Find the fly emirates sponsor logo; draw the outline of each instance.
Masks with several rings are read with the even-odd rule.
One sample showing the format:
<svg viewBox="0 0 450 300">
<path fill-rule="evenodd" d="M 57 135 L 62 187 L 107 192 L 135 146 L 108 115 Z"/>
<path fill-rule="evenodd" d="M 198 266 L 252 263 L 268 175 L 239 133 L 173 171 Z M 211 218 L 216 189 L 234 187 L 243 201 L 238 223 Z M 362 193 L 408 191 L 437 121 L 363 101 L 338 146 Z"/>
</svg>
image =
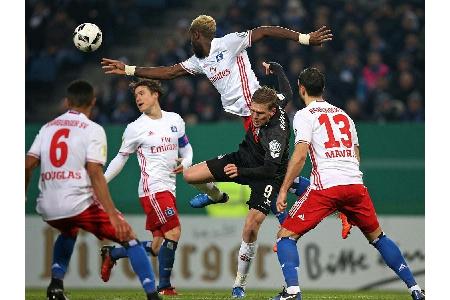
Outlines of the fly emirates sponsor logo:
<svg viewBox="0 0 450 300">
<path fill-rule="evenodd" d="M 75 179 L 81 179 L 81 172 L 79 171 L 49 171 L 41 173 L 41 177 L 42 181 L 60 180 Z"/>
<path fill-rule="evenodd" d="M 177 143 L 173 143 L 171 137 L 161 137 L 161 143 L 163 144 L 156 146 L 151 146 L 150 149 L 151 153 L 160 153 L 168 151 L 177 150 L 178 150 L 178 145 Z"/>
<path fill-rule="evenodd" d="M 211 77 L 209 77 L 209 80 L 212 82 L 210 83 L 214 83 L 219 80 L 224 78 L 225 77 L 229 76 L 231 73 L 232 72 L 228 69 L 226 69 L 224 70 L 219 72 L 213 76 Z"/>
</svg>

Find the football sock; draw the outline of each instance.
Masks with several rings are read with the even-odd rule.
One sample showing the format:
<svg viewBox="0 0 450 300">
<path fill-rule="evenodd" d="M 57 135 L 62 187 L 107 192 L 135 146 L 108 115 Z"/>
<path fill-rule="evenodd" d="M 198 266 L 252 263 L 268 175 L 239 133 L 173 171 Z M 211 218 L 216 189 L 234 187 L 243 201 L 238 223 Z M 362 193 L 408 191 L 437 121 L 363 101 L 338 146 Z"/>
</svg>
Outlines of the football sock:
<svg viewBox="0 0 450 300">
<path fill-rule="evenodd" d="M 256 253 L 256 247 L 257 247 L 255 242 L 251 243 L 247 243 L 244 241 L 242 241 L 241 244 L 238 257 L 238 268 L 236 278 L 233 287 L 245 287 L 247 283 L 246 279 L 250 269 L 251 263 Z"/>
<path fill-rule="evenodd" d="M 413 275 L 410 270 L 398 246 L 390 239 L 383 233 L 378 237 L 378 238 L 371 242 L 371 243 L 379 252 L 387 265 L 404 281 L 408 288 L 417 285 Z"/>
<path fill-rule="evenodd" d="M 288 287 L 295 286 L 299 286 L 298 274 L 298 270 L 300 261 L 298 251 L 297 252 L 296 240 L 287 237 L 283 237 L 277 241 L 277 254 L 278 258 L 285 280 Z"/>
<path fill-rule="evenodd" d="M 271 209 L 272 213 L 276 216 L 280 224 L 282 224 L 286 218 L 288 214 L 287 210 L 281 211 L 283 212 L 278 212 L 277 209 L 276 204 L 276 200 L 272 201 L 271 202 Z"/>
<path fill-rule="evenodd" d="M 208 182 L 210 183 L 198 184 L 193 184 L 193 186 L 197 188 L 200 191 L 207 194 L 212 200 L 212 201 L 216 202 L 222 199 L 223 193 L 219 190 L 214 182 Z"/>
<path fill-rule="evenodd" d="M 144 289 L 147 294 L 156 291 L 155 278 L 151 265 L 143 246 L 136 240 L 132 240 L 128 242 L 128 247 L 126 247 L 127 255 L 134 271 L 138 277 Z"/>
<path fill-rule="evenodd" d="M 165 239 L 161 246 L 158 256 L 159 270 L 159 288 L 163 288 L 171 286 L 170 279 L 171 274 L 175 258 L 175 252 L 177 248 L 177 242 L 169 239 Z"/>
<path fill-rule="evenodd" d="M 290 193 L 293 193 L 297 195 L 297 196 L 301 196 L 306 190 L 309 186 L 310 184 L 310 180 L 302 176 L 298 176 L 300 177 L 295 178 L 293 183 L 289 190 Z"/>
<path fill-rule="evenodd" d="M 123 247 L 115 247 L 111 249 L 111 255 L 114 260 L 118 260 L 118 259 L 127 257 L 127 249 Z M 152 254 L 151 246 L 152 242 L 153 241 L 143 241 L 141 243 L 147 253 Z"/>
<path fill-rule="evenodd" d="M 59 279 L 63 279 L 67 269 L 74 247 L 76 241 L 76 237 L 74 238 L 70 237 L 60 234 L 56 240 L 54 244 L 53 255 L 53 260 L 51 270 L 52 274 L 52 278 Z"/>
<path fill-rule="evenodd" d="M 296 294 L 300 292 L 300 287 L 298 286 L 290 286 L 286 288 L 287 293 L 292 294 Z"/>
</svg>

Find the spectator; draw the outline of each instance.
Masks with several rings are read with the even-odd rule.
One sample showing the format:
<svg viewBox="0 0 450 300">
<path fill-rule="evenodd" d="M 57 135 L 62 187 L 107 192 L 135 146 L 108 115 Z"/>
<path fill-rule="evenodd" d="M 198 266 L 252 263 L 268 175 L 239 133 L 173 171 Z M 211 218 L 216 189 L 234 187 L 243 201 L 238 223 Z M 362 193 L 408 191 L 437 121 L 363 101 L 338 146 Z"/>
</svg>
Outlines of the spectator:
<svg viewBox="0 0 450 300">
<path fill-rule="evenodd" d="M 245 31 L 253 27 L 264 25 L 279 25 L 305 32 L 309 32 L 324 24 L 328 25 L 334 32 L 334 41 L 323 47 L 299 47 L 297 43 L 271 39 L 250 47 L 248 53 L 255 66 L 255 72 L 262 84 L 277 86 L 272 77 L 259 74 L 261 61 L 278 61 L 283 65 L 292 87 L 296 86 L 298 73 L 306 66 L 318 65 L 327 72 L 327 95 L 338 101 L 337 106 L 360 110 L 360 118 L 367 120 L 405 120 L 410 118 L 410 111 L 416 112 L 415 107 L 422 107 L 423 114 L 425 88 L 424 83 L 424 42 L 425 10 L 423 1 L 339 1 L 323 0 L 309 1 L 287 0 L 282 1 L 262 0 L 233 0 L 227 7 L 225 13 L 218 23 L 217 35 L 222 36 L 231 32 Z M 98 67 L 98 57 L 111 50 L 111 46 L 126 44 L 130 55 L 141 55 L 140 49 L 149 49 L 143 57 L 143 64 L 147 66 L 167 65 L 181 61 L 192 53 L 187 30 L 191 19 L 181 18 L 172 22 L 163 22 L 167 17 L 167 9 L 175 9 L 174 4 L 167 4 L 149 17 L 148 10 L 137 0 L 112 1 L 102 0 L 93 1 L 73 0 L 26 0 L 26 58 L 26 120 L 40 120 L 49 119 L 46 115 L 38 116 L 36 112 L 49 110 L 37 109 L 49 101 L 55 103 L 57 87 L 61 85 L 62 81 L 79 77 L 83 66 Z M 169 94 L 162 101 L 167 110 L 174 110 L 193 122 L 208 122 L 220 120 L 236 120 L 222 111 L 217 112 L 217 95 L 210 95 L 202 77 L 192 77 L 181 80 L 162 82 Z M 120 112 L 124 107 L 119 108 L 120 103 L 130 101 L 131 95 L 128 90 L 128 82 L 113 78 L 99 96 L 98 118 L 104 122 L 113 121 L 112 114 Z M 74 26 L 83 22 L 91 22 L 100 26 L 104 35 L 102 46 L 98 51 L 87 55 L 76 50 L 67 36 L 71 36 Z M 149 43 L 146 38 L 138 38 L 148 33 L 147 25 L 166 24 L 171 33 L 165 40 Z M 404 119 L 388 112 L 401 106 L 398 101 L 402 102 L 406 110 Z M 381 101 L 383 95 L 391 95 L 389 101 Z M 294 88 L 294 97 L 298 100 L 298 91 Z M 293 108 L 300 105 L 295 101 Z M 179 0 L 175 3 L 189 3 Z"/>
<path fill-rule="evenodd" d="M 423 106 L 423 98 L 421 94 L 417 91 L 415 91 L 408 96 L 406 110 L 403 117 L 404 121 L 423 122 L 425 119 L 425 114 Z"/>
</svg>

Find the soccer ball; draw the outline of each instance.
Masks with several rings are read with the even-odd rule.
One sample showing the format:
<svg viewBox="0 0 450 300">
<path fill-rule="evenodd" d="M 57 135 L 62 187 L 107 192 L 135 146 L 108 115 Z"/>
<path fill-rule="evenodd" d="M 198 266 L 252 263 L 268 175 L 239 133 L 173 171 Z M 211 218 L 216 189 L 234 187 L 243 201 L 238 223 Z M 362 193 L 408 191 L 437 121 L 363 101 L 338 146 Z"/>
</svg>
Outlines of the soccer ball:
<svg viewBox="0 0 450 300">
<path fill-rule="evenodd" d="M 98 26 L 94 24 L 90 23 L 83 23 L 76 27 L 73 36 L 73 40 L 75 47 L 84 52 L 92 52 L 98 49 L 102 42 L 102 33 Z"/>
</svg>

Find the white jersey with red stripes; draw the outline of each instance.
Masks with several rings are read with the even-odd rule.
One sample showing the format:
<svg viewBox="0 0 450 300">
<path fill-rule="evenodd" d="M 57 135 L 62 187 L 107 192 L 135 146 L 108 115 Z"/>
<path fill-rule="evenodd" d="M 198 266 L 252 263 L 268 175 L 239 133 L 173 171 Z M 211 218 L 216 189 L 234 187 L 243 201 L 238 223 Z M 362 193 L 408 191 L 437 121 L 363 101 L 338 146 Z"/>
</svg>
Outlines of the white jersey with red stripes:
<svg viewBox="0 0 450 300">
<path fill-rule="evenodd" d="M 246 32 L 237 32 L 228 34 L 221 38 L 214 38 L 211 43 L 210 53 L 207 57 L 200 59 L 194 55 L 180 64 L 189 74 L 205 74 L 220 94 L 223 107 L 225 111 L 234 114 L 241 116 L 249 116 L 250 112 L 249 108 L 252 94 L 260 87 L 260 85 L 251 67 L 246 48 L 251 47 L 251 30 Z"/>
<path fill-rule="evenodd" d="M 143 114 L 136 120 L 128 125 L 123 135 L 121 148 L 118 152 L 126 155 L 136 152 L 141 172 L 141 176 L 138 189 L 139 197 L 149 196 L 162 191 L 171 191 L 175 196 L 176 182 L 176 174 L 172 173 L 177 164 L 179 144 L 179 139 L 185 138 L 185 124 L 182 118 L 178 114 L 171 112 L 162 111 L 162 117 L 159 119 L 153 119 L 148 116 Z"/>
<path fill-rule="evenodd" d="M 293 126 L 295 134 L 295 144 L 302 142 L 309 144 L 309 153 L 312 165 L 311 178 L 311 189 L 325 189 L 333 186 L 353 184 L 363 184 L 362 178 L 363 174 L 359 168 L 359 163 L 355 153 L 355 146 L 358 146 L 358 138 L 354 122 L 343 110 L 330 104 L 323 100 L 317 100 L 312 102 L 306 107 L 296 113 L 293 122 Z"/>
<path fill-rule="evenodd" d="M 90 179 L 85 168 L 86 162 L 94 162 L 104 165 L 106 161 L 107 149 L 106 136 L 103 127 L 88 119 L 84 114 L 70 110 L 44 125 L 40 130 L 27 154 L 40 159 L 40 172 L 39 187 L 40 193 L 37 199 L 37 212 L 42 215 L 44 220 L 54 220 L 78 215 L 91 205 L 94 201 Z"/>
</svg>

